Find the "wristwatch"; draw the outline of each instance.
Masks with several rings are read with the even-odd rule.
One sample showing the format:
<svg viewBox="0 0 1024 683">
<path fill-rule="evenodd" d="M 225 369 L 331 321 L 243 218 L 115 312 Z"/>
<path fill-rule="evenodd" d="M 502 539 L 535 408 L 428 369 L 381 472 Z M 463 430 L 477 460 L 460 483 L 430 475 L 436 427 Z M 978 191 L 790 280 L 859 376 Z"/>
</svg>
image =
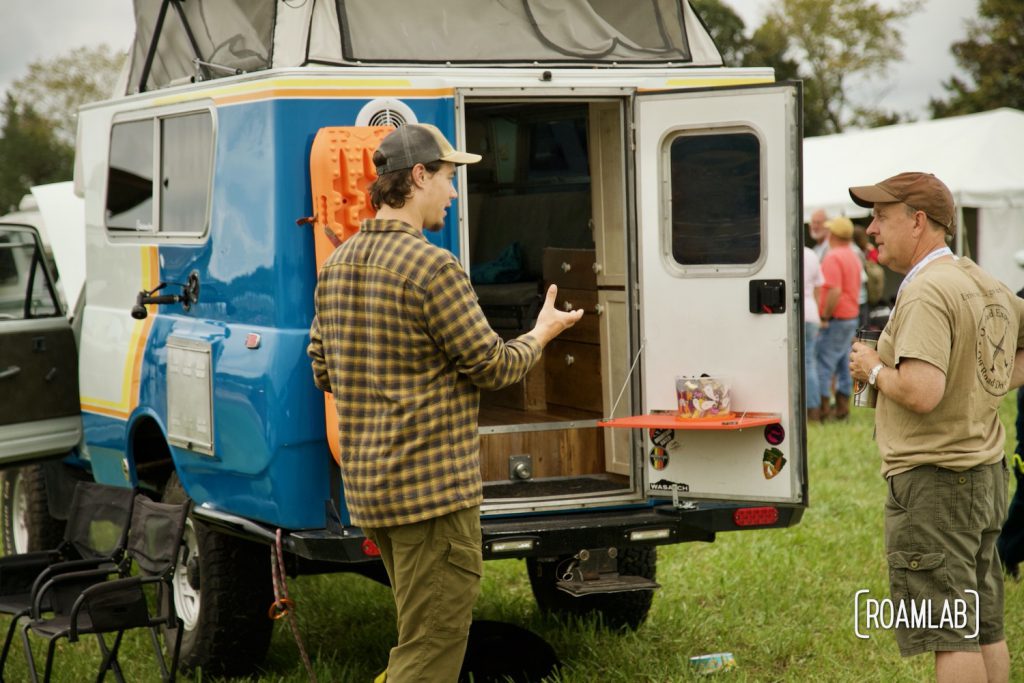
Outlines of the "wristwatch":
<svg viewBox="0 0 1024 683">
<path fill-rule="evenodd" d="M 881 370 L 885 367 L 883 363 L 879 363 L 870 370 L 867 381 L 870 386 L 874 387 L 876 384 L 877 378 Z"/>
</svg>

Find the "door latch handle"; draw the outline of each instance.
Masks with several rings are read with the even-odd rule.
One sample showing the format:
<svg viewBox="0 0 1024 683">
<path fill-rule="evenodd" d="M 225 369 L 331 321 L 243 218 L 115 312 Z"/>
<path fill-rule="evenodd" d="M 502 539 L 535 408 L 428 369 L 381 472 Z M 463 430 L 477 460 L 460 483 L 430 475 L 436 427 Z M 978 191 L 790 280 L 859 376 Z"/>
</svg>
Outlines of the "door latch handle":
<svg viewBox="0 0 1024 683">
<path fill-rule="evenodd" d="M 0 372 L 0 379 L 5 379 L 17 375 L 20 371 L 20 367 L 12 365 L 1 371 Z"/>
</svg>

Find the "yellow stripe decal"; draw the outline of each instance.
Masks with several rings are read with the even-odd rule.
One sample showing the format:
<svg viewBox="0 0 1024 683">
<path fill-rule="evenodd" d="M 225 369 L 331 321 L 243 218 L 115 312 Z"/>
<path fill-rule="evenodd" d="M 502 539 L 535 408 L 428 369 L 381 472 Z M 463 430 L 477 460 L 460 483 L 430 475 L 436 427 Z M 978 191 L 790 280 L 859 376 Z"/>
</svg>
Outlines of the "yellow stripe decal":
<svg viewBox="0 0 1024 683">
<path fill-rule="evenodd" d="M 149 306 L 149 314 L 145 320 L 134 322 L 122 373 L 121 397 L 118 401 L 82 396 L 80 402 L 82 410 L 125 419 L 138 405 L 141 376 L 141 364 L 149 334 L 157 311 L 155 306 Z M 154 246 L 144 246 L 140 248 L 141 268 L 141 288 L 148 290 L 152 289 L 158 284 L 159 274 L 159 265 L 158 248 Z"/>
<path fill-rule="evenodd" d="M 445 97 L 454 95 L 454 89 L 450 88 L 394 90 L 384 89 L 308 89 L 286 88 L 284 89 L 274 89 L 253 93 L 228 96 L 215 96 L 214 101 L 219 105 L 227 105 L 260 100 L 293 98 L 298 99 L 329 98 L 333 99 L 348 98 L 360 98 L 367 97 L 371 98 L 392 96 L 404 98 L 421 97 Z"/>
<path fill-rule="evenodd" d="M 773 77 L 711 77 L 707 78 L 693 77 L 684 78 L 666 79 L 666 88 L 709 87 L 718 87 L 767 83 L 774 83 Z M 639 90 L 645 92 L 657 91 L 660 88 L 643 88 Z"/>
<path fill-rule="evenodd" d="M 410 79 L 396 78 L 386 79 L 321 77 L 317 78 L 278 78 L 241 83 L 201 91 L 191 91 L 159 98 L 153 102 L 158 106 L 199 99 L 213 99 L 219 102 L 223 98 L 230 102 L 279 97 L 310 97 L 309 93 L 315 93 L 320 97 L 359 96 L 369 93 L 375 96 L 384 95 L 421 95 L 454 94 L 454 88 L 414 88 Z"/>
<path fill-rule="evenodd" d="M 149 306 L 149 315 L 142 321 L 137 321 L 135 326 L 138 333 L 134 340 L 134 359 L 132 364 L 130 394 L 130 410 L 134 410 L 138 405 L 141 380 L 141 366 L 147 341 L 154 319 L 158 312 L 157 306 Z M 154 246 L 149 246 L 142 249 L 143 280 L 145 289 L 150 290 L 156 287 L 159 283 L 159 261 L 158 248 Z"/>
<path fill-rule="evenodd" d="M 83 412 L 105 415 L 111 417 L 118 418 L 124 420 L 128 419 L 128 413 L 120 410 L 109 409 L 95 405 L 90 405 L 84 402 L 87 400 L 97 400 L 95 399 L 83 399 L 81 407 Z"/>
</svg>

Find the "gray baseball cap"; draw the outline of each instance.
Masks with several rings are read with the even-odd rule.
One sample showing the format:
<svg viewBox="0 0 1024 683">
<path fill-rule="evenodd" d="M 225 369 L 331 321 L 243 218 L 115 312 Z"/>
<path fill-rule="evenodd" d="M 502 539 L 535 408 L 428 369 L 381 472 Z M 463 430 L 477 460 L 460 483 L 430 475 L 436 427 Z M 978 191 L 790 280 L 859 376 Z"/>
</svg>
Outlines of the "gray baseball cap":
<svg viewBox="0 0 1024 683">
<path fill-rule="evenodd" d="M 378 151 L 384 158 L 384 162 L 375 167 L 378 175 L 411 168 L 420 162 L 424 164 L 436 161 L 450 162 L 459 165 L 479 162 L 483 158 L 479 155 L 455 150 L 438 128 L 429 124 L 405 124 L 390 133 L 381 141 Z"/>
</svg>

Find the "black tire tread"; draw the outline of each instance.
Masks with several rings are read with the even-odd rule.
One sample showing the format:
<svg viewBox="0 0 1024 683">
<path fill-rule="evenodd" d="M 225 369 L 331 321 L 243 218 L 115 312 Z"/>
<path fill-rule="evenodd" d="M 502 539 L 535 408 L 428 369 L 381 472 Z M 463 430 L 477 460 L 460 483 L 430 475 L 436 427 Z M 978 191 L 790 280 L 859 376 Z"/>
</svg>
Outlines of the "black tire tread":
<svg viewBox="0 0 1024 683">
<path fill-rule="evenodd" d="M 200 669 L 207 674 L 237 676 L 251 673 L 263 659 L 270 645 L 273 625 L 266 612 L 273 600 L 268 548 L 216 532 L 200 521 L 193 519 L 201 561 L 201 589 L 199 622 L 196 631 L 183 636 L 180 665 L 185 672 Z M 176 476 L 172 476 L 165 491 L 164 499 L 172 503 L 185 499 L 185 494 Z"/>
<path fill-rule="evenodd" d="M 2 530 L 2 540 L 4 553 L 8 555 L 15 553 L 11 514 L 12 498 L 16 479 L 20 477 L 28 495 L 27 524 L 29 536 L 27 552 L 56 548 L 62 542 L 66 523 L 50 516 L 47 495 L 46 483 L 42 465 L 28 465 L 17 469 L 9 470 L 3 473 L 2 498 L 3 519 Z"/>
</svg>

